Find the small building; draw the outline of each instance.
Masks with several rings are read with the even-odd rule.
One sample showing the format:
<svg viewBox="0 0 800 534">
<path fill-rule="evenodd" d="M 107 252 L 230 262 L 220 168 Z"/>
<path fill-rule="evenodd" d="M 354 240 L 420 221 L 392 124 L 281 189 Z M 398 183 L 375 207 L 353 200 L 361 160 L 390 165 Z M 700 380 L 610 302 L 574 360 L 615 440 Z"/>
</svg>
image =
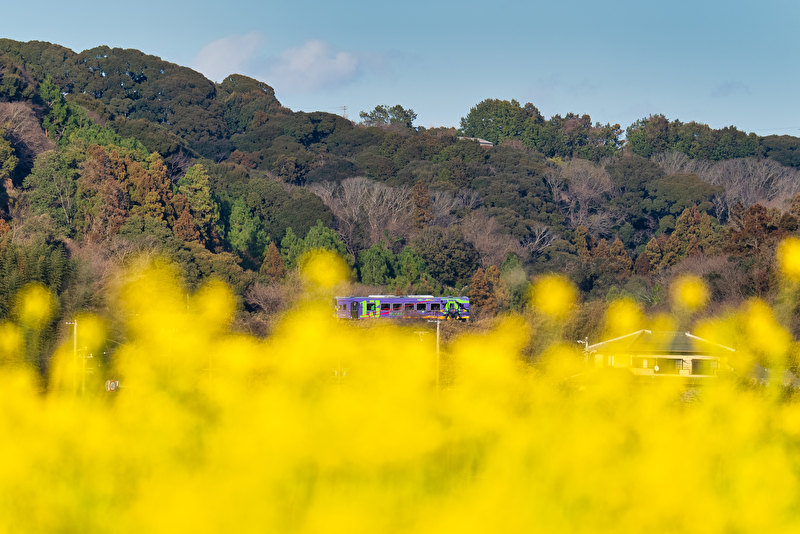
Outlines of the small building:
<svg viewBox="0 0 800 534">
<path fill-rule="evenodd" d="M 471 140 L 479 142 L 479 146 L 487 150 L 493 147 L 493 143 L 487 140 L 481 138 L 473 137 L 465 137 L 461 136 L 457 138 L 460 140 Z"/>
<path fill-rule="evenodd" d="M 640 330 L 627 335 L 586 346 L 587 359 L 596 367 L 615 368 L 627 368 L 636 376 L 665 376 L 699 378 L 716 377 L 720 369 L 728 369 L 727 358 L 736 350 L 692 335 L 688 332 L 679 332 Z"/>
</svg>

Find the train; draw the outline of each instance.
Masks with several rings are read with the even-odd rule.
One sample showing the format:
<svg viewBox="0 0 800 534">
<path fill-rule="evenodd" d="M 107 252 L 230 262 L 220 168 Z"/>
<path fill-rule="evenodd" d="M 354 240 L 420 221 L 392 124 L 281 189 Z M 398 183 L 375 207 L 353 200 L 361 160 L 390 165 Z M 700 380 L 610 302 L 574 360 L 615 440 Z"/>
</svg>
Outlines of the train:
<svg viewBox="0 0 800 534">
<path fill-rule="evenodd" d="M 404 319 L 453 320 L 466 321 L 470 320 L 470 303 L 468 297 L 435 297 L 431 295 L 369 295 L 364 297 L 352 296 L 334 298 L 335 317 L 342 319 L 366 319 L 381 318 Z"/>
</svg>

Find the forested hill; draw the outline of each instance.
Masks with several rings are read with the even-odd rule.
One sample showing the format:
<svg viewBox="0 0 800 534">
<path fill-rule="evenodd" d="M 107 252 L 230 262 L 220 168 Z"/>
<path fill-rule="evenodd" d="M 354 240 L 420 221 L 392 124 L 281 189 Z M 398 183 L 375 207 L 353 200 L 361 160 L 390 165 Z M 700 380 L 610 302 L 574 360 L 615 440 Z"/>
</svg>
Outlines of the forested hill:
<svg viewBox="0 0 800 534">
<path fill-rule="evenodd" d="M 489 98 L 466 110 L 459 129 L 414 127 L 416 116 L 409 107 L 379 105 L 362 113 L 359 124 L 333 114 L 293 112 L 282 106 L 267 83 L 233 73 L 218 85 L 192 70 L 137 51 L 99 47 L 78 53 L 52 43 L 0 40 L 0 202 L 0 318 L 12 315 L 17 291 L 31 280 L 48 286 L 60 304 L 50 327 L 50 341 L 56 340 L 60 322 L 82 310 L 107 313 L 104 293 L 112 273 L 144 254 L 170 257 L 180 268 L 190 292 L 211 276 L 231 284 L 242 299 L 238 327 L 265 334 L 273 314 L 292 298 L 294 269 L 305 249 L 320 247 L 334 249 L 347 260 L 363 291 L 469 293 L 486 316 L 523 305 L 527 284 L 536 274 L 554 270 L 568 275 L 582 292 L 585 310 L 624 295 L 650 306 L 662 306 L 672 275 L 689 270 L 706 278 L 718 303 L 775 292 L 772 262 L 777 241 L 797 232 L 800 209 L 800 139 L 787 136 L 759 137 L 730 127 L 721 129 L 653 114 L 629 126 L 593 123 L 589 115 L 572 113 L 545 118 L 534 105 Z M 594 328 L 592 321 L 580 320 L 575 328 Z M 474 138 L 487 139 L 495 146 L 483 148 Z"/>
</svg>

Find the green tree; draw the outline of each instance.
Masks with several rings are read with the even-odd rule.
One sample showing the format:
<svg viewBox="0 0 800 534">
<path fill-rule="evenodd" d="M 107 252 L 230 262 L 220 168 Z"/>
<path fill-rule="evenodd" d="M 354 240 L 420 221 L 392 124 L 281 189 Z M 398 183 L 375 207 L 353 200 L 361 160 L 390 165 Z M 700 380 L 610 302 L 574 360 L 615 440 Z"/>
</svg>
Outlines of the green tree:
<svg viewBox="0 0 800 534">
<path fill-rule="evenodd" d="M 393 126 L 405 129 L 413 129 L 413 121 L 417 119 L 417 114 L 411 109 L 406 109 L 399 105 L 390 107 L 386 105 L 377 105 L 374 109 L 368 113 L 364 111 L 359 112 L 362 123 L 366 126 L 375 126 L 382 127 Z"/>
<path fill-rule="evenodd" d="M 394 270 L 395 258 L 391 251 L 386 249 L 384 241 L 372 245 L 369 249 L 362 251 L 359 255 L 359 267 L 361 282 L 365 284 L 382 286 L 388 284 L 394 276 Z"/>
<path fill-rule="evenodd" d="M 47 214 L 60 230 L 66 235 L 71 235 L 74 229 L 73 224 L 75 215 L 78 171 L 75 165 L 75 160 L 70 158 L 62 151 L 50 151 L 39 155 L 35 162 L 33 172 L 25 178 L 23 185 L 27 191 L 28 200 L 35 213 Z"/>
<path fill-rule="evenodd" d="M 56 85 L 49 74 L 39 86 L 39 93 L 41 98 L 49 109 L 44 118 L 43 123 L 43 127 L 54 139 L 59 140 L 63 137 L 68 126 L 68 118 L 69 110 L 61 91 L 61 88 Z"/>
<path fill-rule="evenodd" d="M 189 211 L 200 234 L 200 239 L 207 245 L 216 244 L 219 240 L 219 234 L 217 227 L 219 220 L 219 207 L 213 198 L 209 184 L 209 177 L 203 165 L 195 164 L 187 170 L 186 174 L 178 181 L 178 192 L 187 199 Z"/>
<path fill-rule="evenodd" d="M 287 268 L 291 270 L 297 267 L 299 258 L 307 251 L 321 249 L 334 251 L 338 254 L 352 267 L 354 263 L 352 256 L 348 253 L 345 245 L 340 236 L 333 230 L 325 226 L 318 220 L 316 225 L 310 229 L 304 239 L 298 238 L 294 233 L 291 228 L 287 229 L 285 237 L 281 242 L 281 253 L 286 259 Z"/>
<path fill-rule="evenodd" d="M 253 260 L 257 260 L 265 247 L 266 238 L 266 234 L 260 226 L 258 219 L 252 213 L 242 198 L 238 198 L 234 201 L 232 210 L 230 215 L 227 235 L 227 239 L 233 250 L 243 257 L 248 257 Z"/>
<path fill-rule="evenodd" d="M 496 144 L 504 140 L 518 138 L 522 136 L 526 123 L 530 119 L 534 123 L 542 123 L 544 119 L 536 107 L 529 103 L 523 107 L 515 100 L 486 99 L 471 109 L 465 118 L 461 118 L 459 134 L 464 136 L 482 138 Z"/>
<path fill-rule="evenodd" d="M 427 227 L 412 242 L 412 247 L 426 263 L 430 273 L 438 282 L 454 287 L 467 284 L 478 263 L 478 256 L 473 246 L 465 241 L 460 229 L 456 226 L 445 229 L 440 227 Z"/>
<path fill-rule="evenodd" d="M 6 138 L 6 129 L 0 126 L 0 181 L 8 179 L 14 171 L 19 161 L 11 144 Z"/>
</svg>

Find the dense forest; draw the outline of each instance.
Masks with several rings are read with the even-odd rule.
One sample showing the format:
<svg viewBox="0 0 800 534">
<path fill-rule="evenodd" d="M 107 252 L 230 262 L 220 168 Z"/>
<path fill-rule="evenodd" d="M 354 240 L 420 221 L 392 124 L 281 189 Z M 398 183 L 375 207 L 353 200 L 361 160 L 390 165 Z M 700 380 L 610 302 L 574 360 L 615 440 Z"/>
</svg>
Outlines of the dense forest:
<svg viewBox="0 0 800 534">
<path fill-rule="evenodd" d="M 65 321 L 83 311 L 114 315 L 105 293 L 122 271 L 145 258 L 167 258 L 179 266 L 188 294 L 213 277 L 229 284 L 240 298 L 236 329 L 268 335 L 272 318 L 297 295 L 296 267 L 304 251 L 322 247 L 338 252 L 350 266 L 356 292 L 469 294 L 482 318 L 525 307 L 528 284 L 542 273 L 555 271 L 569 276 L 581 293 L 581 304 L 569 320 L 568 331 L 580 338 L 598 332 L 597 311 L 618 298 L 631 298 L 656 311 L 667 305 L 668 288 L 675 275 L 692 272 L 706 280 L 715 309 L 735 305 L 752 296 L 775 299 L 775 247 L 782 238 L 798 232 L 800 212 L 800 137 L 750 135 L 731 126 L 720 130 L 655 114 L 627 126 L 593 123 L 590 116 L 571 113 L 545 118 L 532 103 L 487 99 L 467 110 L 459 128 L 416 128 L 413 109 L 382 104 L 361 113 L 359 123 L 325 112 L 294 112 L 282 106 L 268 84 L 234 73 L 217 85 L 194 71 L 137 51 L 99 47 L 78 53 L 51 43 L 1 40 L 0 56 L 0 318 L 14 319 L 18 292 L 32 281 L 50 290 L 57 309 L 28 355 L 45 373 L 54 344 L 65 335 Z M 789 326 L 798 334 L 800 320 Z"/>
</svg>

